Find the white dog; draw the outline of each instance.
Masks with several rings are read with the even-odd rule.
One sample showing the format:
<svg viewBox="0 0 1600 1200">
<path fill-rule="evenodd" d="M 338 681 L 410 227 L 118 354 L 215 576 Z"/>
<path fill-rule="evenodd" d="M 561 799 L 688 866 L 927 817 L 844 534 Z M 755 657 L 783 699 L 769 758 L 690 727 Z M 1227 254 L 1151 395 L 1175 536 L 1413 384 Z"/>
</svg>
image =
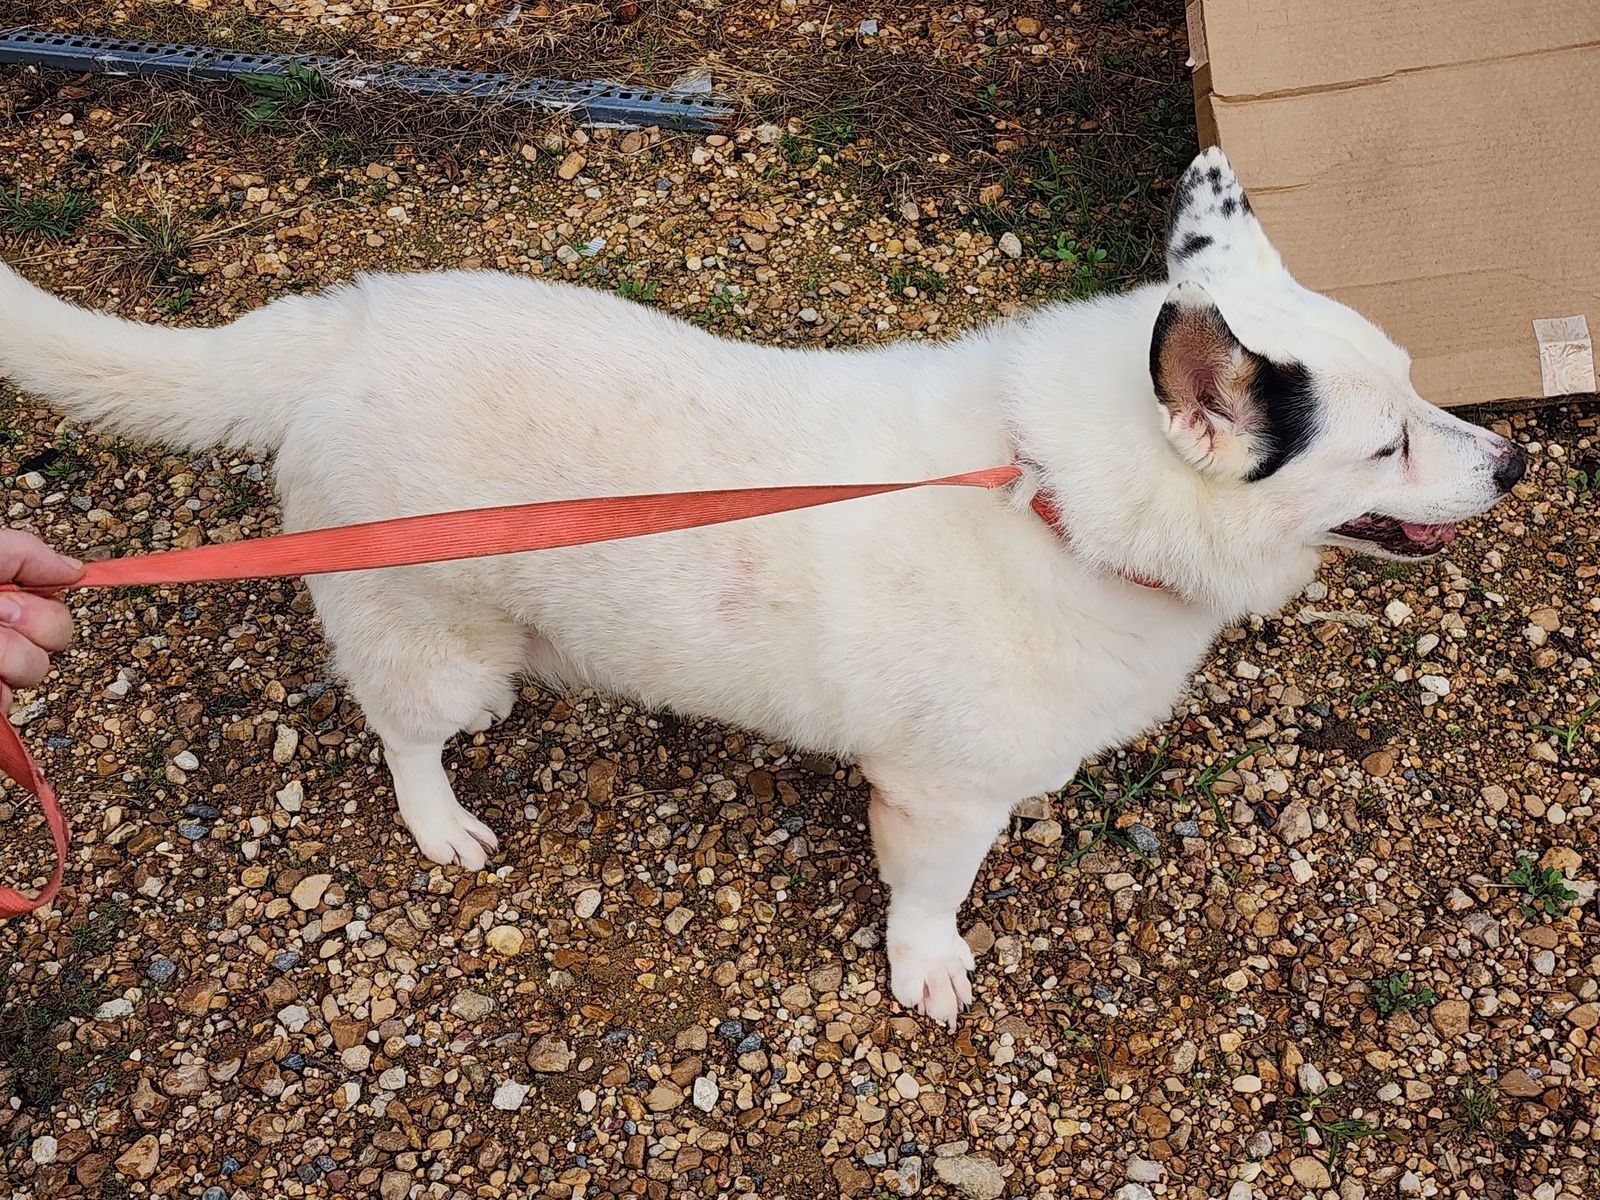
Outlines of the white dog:
<svg viewBox="0 0 1600 1200">
<path fill-rule="evenodd" d="M 760 485 L 911 480 L 1027 459 L 1060 519 L 1050 523 L 1016 498 L 966 489 L 925 489 L 712 528 L 535 554 L 314 578 L 309 584 L 342 672 L 383 744 L 402 818 L 429 859 L 479 869 L 497 846 L 495 834 L 458 803 L 441 763 L 441 746 L 458 731 L 480 731 L 510 713 L 518 676 L 606 690 L 855 760 L 872 783 L 870 825 L 889 900 L 887 942 L 895 997 L 946 1024 L 969 1002 L 972 963 L 956 914 L 989 847 L 1017 801 L 1064 786 L 1085 756 L 1126 741 L 1167 717 L 1216 632 L 1245 613 L 1273 611 L 1312 578 L 1326 544 L 1406 559 L 1430 556 L 1516 482 L 1525 458 L 1510 442 L 1429 406 L 1408 383 L 1408 357 L 1357 313 L 1295 284 L 1256 220 L 1224 155 L 1208 150 L 1181 179 L 1168 249 L 1169 282 L 992 325 L 951 343 L 837 352 L 738 345 L 616 296 L 485 272 L 370 276 L 320 295 L 283 298 L 221 329 L 151 328 L 69 306 L 0 267 L 0 368 L 73 415 L 123 433 L 186 447 L 270 446 L 289 530 L 544 499 Z"/>
</svg>

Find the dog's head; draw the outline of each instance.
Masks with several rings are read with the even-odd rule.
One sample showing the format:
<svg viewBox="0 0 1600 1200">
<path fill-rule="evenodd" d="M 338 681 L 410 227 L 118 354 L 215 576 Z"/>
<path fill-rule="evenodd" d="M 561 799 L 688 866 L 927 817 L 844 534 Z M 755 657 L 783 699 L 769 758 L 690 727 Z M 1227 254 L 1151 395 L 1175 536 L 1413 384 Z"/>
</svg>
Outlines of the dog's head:
<svg viewBox="0 0 1600 1200">
<path fill-rule="evenodd" d="M 1510 441 L 1429 405 L 1409 383 L 1410 358 L 1374 325 L 1349 308 L 1295 283 L 1263 230 L 1224 154 L 1211 148 L 1198 157 L 1179 182 L 1167 250 L 1171 289 L 1155 323 L 1150 350 L 1151 373 L 1168 440 L 1189 465 L 1211 478 L 1249 488 L 1263 503 L 1250 505 L 1281 536 L 1305 545 L 1341 545 L 1386 558 L 1419 559 L 1438 553 L 1454 536 L 1454 524 L 1485 512 L 1522 477 L 1525 453 Z"/>
</svg>

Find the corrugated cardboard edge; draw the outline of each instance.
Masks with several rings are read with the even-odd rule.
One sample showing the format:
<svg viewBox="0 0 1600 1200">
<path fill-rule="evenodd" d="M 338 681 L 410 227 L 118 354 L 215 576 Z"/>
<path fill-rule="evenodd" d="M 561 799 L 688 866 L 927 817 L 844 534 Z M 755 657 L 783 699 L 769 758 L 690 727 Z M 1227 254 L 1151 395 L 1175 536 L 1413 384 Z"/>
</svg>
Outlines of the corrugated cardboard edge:
<svg viewBox="0 0 1600 1200">
<path fill-rule="evenodd" d="M 1594 392 L 1596 388 L 1593 346 L 1586 318 L 1582 314 L 1570 317 L 1537 319 L 1532 322 L 1537 343 L 1544 395 L 1548 397 Z"/>
</svg>

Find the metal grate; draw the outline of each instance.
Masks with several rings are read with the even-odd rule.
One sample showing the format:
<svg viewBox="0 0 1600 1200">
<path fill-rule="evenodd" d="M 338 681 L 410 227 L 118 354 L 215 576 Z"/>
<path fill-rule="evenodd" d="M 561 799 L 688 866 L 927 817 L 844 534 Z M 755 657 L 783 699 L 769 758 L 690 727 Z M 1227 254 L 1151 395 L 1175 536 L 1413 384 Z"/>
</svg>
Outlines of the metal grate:
<svg viewBox="0 0 1600 1200">
<path fill-rule="evenodd" d="M 0 32 L 0 64 L 16 64 L 113 75 L 133 75 L 226 81 L 244 73 L 283 74 L 294 61 L 314 69 L 335 85 L 356 89 L 394 89 L 421 95 L 457 96 L 524 103 L 553 112 L 566 112 L 584 124 L 702 130 L 719 129 L 732 114 L 731 106 L 707 93 L 651 90 L 599 82 L 572 82 L 465 71 L 421 68 L 405 64 L 371 64 L 327 57 L 253 53 L 212 47 L 44 32 L 22 28 Z"/>
</svg>

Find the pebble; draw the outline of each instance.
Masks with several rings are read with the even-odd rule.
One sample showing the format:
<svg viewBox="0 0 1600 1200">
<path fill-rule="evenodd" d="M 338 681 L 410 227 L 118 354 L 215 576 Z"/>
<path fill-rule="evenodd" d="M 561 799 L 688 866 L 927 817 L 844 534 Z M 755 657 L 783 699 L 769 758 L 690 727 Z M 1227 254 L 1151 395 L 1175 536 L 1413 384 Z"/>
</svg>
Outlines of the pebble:
<svg viewBox="0 0 1600 1200">
<path fill-rule="evenodd" d="M 306 1007 L 297 1004 L 287 1006 L 279 1010 L 277 1014 L 278 1021 L 291 1033 L 298 1033 L 302 1031 L 310 1019 L 310 1013 Z"/>
<path fill-rule="evenodd" d="M 1004 1179 L 999 1165 L 988 1157 L 963 1154 L 958 1156 L 936 1158 L 934 1166 L 936 1176 L 969 1200 L 999 1200 L 1005 1191 Z"/>
<path fill-rule="evenodd" d="M 294 905 L 302 911 L 310 911 L 318 906 L 332 882 L 332 876 L 328 874 L 313 874 L 303 878 L 292 889 L 290 898 Z"/>
<path fill-rule="evenodd" d="M 1153 1193 L 1141 1183 L 1126 1183 L 1114 1193 L 1114 1200 L 1154 1200 Z"/>
<path fill-rule="evenodd" d="M 1547 977 L 1553 975 L 1556 968 L 1556 955 L 1550 950 L 1541 950 L 1534 955 L 1532 961 L 1533 968 L 1539 975 Z"/>
<path fill-rule="evenodd" d="M 921 1091 L 921 1087 L 910 1073 L 903 1072 L 894 1080 L 894 1086 L 899 1095 L 907 1101 L 916 1100 Z"/>
<path fill-rule="evenodd" d="M 198 758 L 192 753 L 188 751 L 183 751 L 174 756 L 173 761 L 174 765 L 185 771 L 192 771 L 197 770 L 200 764 Z"/>
<path fill-rule="evenodd" d="M 279 725 L 276 730 L 275 740 L 272 751 L 273 762 L 281 765 L 290 763 L 293 759 L 299 744 L 300 738 L 299 732 L 289 726 Z"/>
<path fill-rule="evenodd" d="M 495 1109 L 503 1111 L 517 1111 L 522 1107 L 531 1089 L 531 1086 L 508 1079 L 498 1085 L 492 1097 L 491 1103 Z"/>
<path fill-rule="evenodd" d="M 1451 690 L 1451 683 L 1447 678 L 1438 675 L 1426 674 L 1419 677 L 1419 684 L 1423 690 L 1440 697 L 1448 695 Z"/>
<path fill-rule="evenodd" d="M 1019 258 L 1023 252 L 1023 246 L 1017 235 L 1011 231 L 1007 231 L 1001 235 L 998 245 L 1001 251 L 1006 257 L 1014 259 Z"/>
<path fill-rule="evenodd" d="M 525 939 L 521 931 L 514 926 L 500 925 L 492 928 L 486 936 L 486 942 L 493 951 L 503 957 L 514 957 L 522 951 Z"/>
<path fill-rule="evenodd" d="M 1161 841 L 1153 831 L 1143 824 L 1136 823 L 1128 827 L 1126 833 L 1138 852 L 1148 857 L 1158 857 L 1161 852 Z"/>
<path fill-rule="evenodd" d="M 1323 1074 L 1314 1064 L 1307 1062 L 1300 1065 L 1297 1072 L 1297 1080 L 1301 1093 L 1308 1096 L 1314 1096 L 1319 1095 L 1328 1089 L 1327 1081 Z"/>
<path fill-rule="evenodd" d="M 579 894 L 574 909 L 575 915 L 580 919 L 586 920 L 594 916 L 599 909 L 602 901 L 602 893 L 595 889 L 586 889 Z"/>
<path fill-rule="evenodd" d="M 292 950 L 286 950 L 275 955 L 272 961 L 273 968 L 280 972 L 286 972 L 299 965 L 302 959 L 300 952 Z"/>
<path fill-rule="evenodd" d="M 1129 1159 L 1126 1170 L 1127 1178 L 1132 1181 L 1143 1183 L 1162 1182 L 1166 1180 L 1166 1169 L 1158 1162 L 1134 1155 Z"/>
<path fill-rule="evenodd" d="M 302 782 L 298 781 L 292 781 L 276 793 L 276 801 L 286 812 L 297 813 L 302 810 L 304 801 L 304 788 Z"/>
<path fill-rule="evenodd" d="M 1301 1155 L 1290 1162 L 1290 1172 L 1297 1184 L 1304 1188 L 1320 1190 L 1332 1187 L 1332 1180 L 1326 1164 L 1320 1159 L 1311 1155 Z"/>
<path fill-rule="evenodd" d="M 382 1090 L 397 1091 L 402 1089 L 406 1086 L 408 1077 L 405 1068 L 397 1066 L 386 1069 L 380 1074 L 378 1080 L 378 1085 Z"/>
<path fill-rule="evenodd" d="M 198 841 L 208 836 L 211 831 L 211 826 L 190 822 L 185 822 L 178 825 L 178 832 L 181 837 L 190 841 Z"/>
<path fill-rule="evenodd" d="M 708 1076 L 699 1076 L 694 1080 L 692 1090 L 692 1102 L 695 1108 L 705 1113 L 710 1113 L 715 1107 L 720 1097 L 719 1085 L 715 1079 Z"/>
<path fill-rule="evenodd" d="M 1400 599 L 1393 599 L 1386 606 L 1384 612 L 1386 618 L 1392 626 L 1398 627 L 1406 622 L 1413 614 L 1413 609 Z"/>
<path fill-rule="evenodd" d="M 1272 830 L 1285 844 L 1296 845 L 1310 837 L 1314 831 L 1308 807 L 1303 800 L 1296 799 L 1282 809 Z"/>
<path fill-rule="evenodd" d="M 1190 820 L 1177 822 L 1173 827 L 1173 831 L 1177 836 L 1185 838 L 1200 837 L 1200 827 L 1198 822 Z"/>
<path fill-rule="evenodd" d="M 468 1021 L 480 1020 L 488 1015 L 494 1009 L 494 1002 L 491 997 L 471 990 L 462 990 L 453 997 L 450 1004 L 450 1012 L 454 1015 Z"/>
<path fill-rule="evenodd" d="M 1234 1078 L 1232 1082 L 1233 1090 L 1243 1094 L 1253 1094 L 1261 1091 L 1263 1087 L 1262 1081 L 1258 1076 L 1251 1074 L 1244 1074 Z"/>
<path fill-rule="evenodd" d="M 48 1165 L 56 1161 L 59 1145 L 58 1139 L 49 1135 L 42 1135 L 33 1139 L 29 1152 L 32 1161 L 40 1165 Z"/>
<path fill-rule="evenodd" d="M 133 1015 L 134 1010 L 131 1001 L 125 998 L 117 998 L 101 1004 L 95 1011 L 96 1020 L 107 1021 L 124 1019 Z"/>
</svg>

